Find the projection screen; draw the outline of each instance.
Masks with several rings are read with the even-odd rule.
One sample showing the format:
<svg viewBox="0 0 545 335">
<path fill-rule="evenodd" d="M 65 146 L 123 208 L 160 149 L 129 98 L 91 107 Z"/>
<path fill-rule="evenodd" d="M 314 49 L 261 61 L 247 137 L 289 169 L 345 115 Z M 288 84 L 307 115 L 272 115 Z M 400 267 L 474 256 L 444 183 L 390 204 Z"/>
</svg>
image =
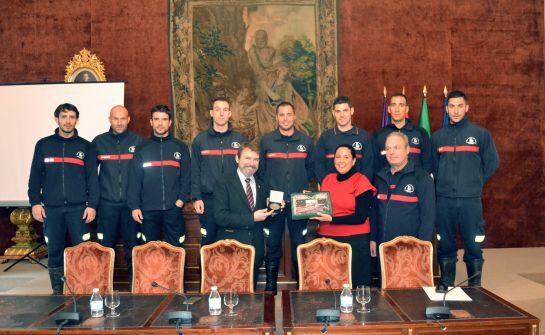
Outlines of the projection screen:
<svg viewBox="0 0 545 335">
<path fill-rule="evenodd" d="M 45 84 L 0 85 L 0 137 L 0 207 L 19 206 L 29 206 L 27 191 L 31 163 L 35 145 L 40 138 L 53 134 L 57 126 L 54 119 L 54 110 L 59 104 L 67 102 L 75 105 L 80 112 L 77 128 L 80 136 L 90 141 L 97 135 L 109 129 L 108 115 L 112 106 L 124 104 L 124 82 L 105 82 L 103 83 L 69 83 Z"/>
</svg>

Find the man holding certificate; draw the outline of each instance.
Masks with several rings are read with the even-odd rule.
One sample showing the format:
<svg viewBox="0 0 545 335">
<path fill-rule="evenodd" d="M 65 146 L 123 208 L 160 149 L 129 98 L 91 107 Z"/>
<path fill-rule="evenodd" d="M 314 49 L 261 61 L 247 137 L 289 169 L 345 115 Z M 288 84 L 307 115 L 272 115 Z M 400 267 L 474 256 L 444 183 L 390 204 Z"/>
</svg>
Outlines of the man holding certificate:
<svg viewBox="0 0 545 335">
<path fill-rule="evenodd" d="M 296 254 L 297 246 L 305 242 L 303 232 L 306 228 L 307 220 L 292 220 L 291 214 L 290 194 L 300 192 L 308 188 L 309 182 L 314 177 L 313 160 L 314 145 L 311 138 L 295 129 L 296 114 L 293 105 L 288 102 L 281 102 L 276 109 L 277 129 L 263 136 L 260 143 L 260 167 L 258 174 L 264 180 L 271 192 L 271 199 L 270 208 L 274 209 L 274 204 L 278 210 L 282 199 L 272 201 L 277 192 L 283 192 L 283 199 L 286 203 L 284 210 L 273 217 L 269 230 L 269 235 L 267 241 L 267 254 L 265 258 L 266 270 L 266 285 L 265 290 L 276 293 L 277 289 L 277 281 L 280 259 L 282 255 L 282 239 L 286 223 L 290 233 L 292 257 L 295 278 L 298 278 L 297 256 Z"/>
</svg>

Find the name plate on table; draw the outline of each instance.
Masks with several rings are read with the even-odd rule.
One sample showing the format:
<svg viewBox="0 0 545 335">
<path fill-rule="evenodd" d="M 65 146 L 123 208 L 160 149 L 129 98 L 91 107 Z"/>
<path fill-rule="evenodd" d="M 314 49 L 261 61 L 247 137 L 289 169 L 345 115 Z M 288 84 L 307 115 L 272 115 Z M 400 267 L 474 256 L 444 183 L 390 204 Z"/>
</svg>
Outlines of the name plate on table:
<svg viewBox="0 0 545 335">
<path fill-rule="evenodd" d="M 306 193 L 292 193 L 290 199 L 291 197 L 291 203 L 292 219 L 295 220 L 307 219 L 311 217 L 317 216 L 318 213 L 323 213 L 327 214 L 332 215 L 332 208 L 331 203 L 330 196 L 329 192 L 310 192 Z"/>
</svg>

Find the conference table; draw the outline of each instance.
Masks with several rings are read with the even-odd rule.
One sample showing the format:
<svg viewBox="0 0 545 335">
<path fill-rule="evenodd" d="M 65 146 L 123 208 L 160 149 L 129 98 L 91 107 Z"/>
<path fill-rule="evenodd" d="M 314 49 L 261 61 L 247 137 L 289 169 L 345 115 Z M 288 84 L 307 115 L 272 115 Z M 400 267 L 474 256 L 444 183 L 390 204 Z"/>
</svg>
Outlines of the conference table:
<svg viewBox="0 0 545 335">
<path fill-rule="evenodd" d="M 386 290 L 372 289 L 371 294 L 371 302 L 367 305 L 372 310 L 368 313 L 357 313 L 356 309 L 361 305 L 354 300 L 354 309 L 352 313 L 342 314 L 339 322 L 332 323 L 327 326 L 327 334 L 403 334 L 407 335 L 426 334 L 468 334 L 495 335 L 499 334 L 508 335 L 537 335 L 539 331 L 539 319 L 517 307 L 485 289 L 473 287 L 469 288 L 462 288 L 472 300 L 467 302 L 459 301 L 448 301 L 447 305 L 455 317 L 447 320 L 433 321 L 425 319 L 425 310 L 427 306 L 441 306 L 443 302 L 431 302 L 423 289 L 390 289 Z M 315 314 L 317 309 L 334 307 L 335 301 L 333 294 L 337 295 L 337 305 L 339 301 L 339 291 L 282 291 L 283 326 L 284 334 L 290 335 L 301 334 L 320 334 L 324 327 L 322 323 L 317 322 Z"/>
<path fill-rule="evenodd" d="M 90 318 L 90 296 L 77 296 L 77 311 L 81 313 L 82 322 L 77 325 L 66 325 L 60 334 L 176 334 L 175 326 L 168 323 L 167 316 L 169 312 L 186 309 L 183 298 L 173 295 L 144 295 L 120 294 L 120 305 L 116 310 L 121 316 L 114 318 L 103 317 L 97 318 Z M 188 306 L 193 318 L 191 325 L 182 325 L 179 330 L 185 334 L 201 334 L 205 333 L 224 334 L 258 334 L 271 335 L 275 333 L 274 302 L 274 296 L 262 293 L 253 294 L 239 294 L 239 303 L 235 308 L 236 316 L 227 316 L 228 310 L 224 305 L 221 316 L 210 316 L 208 309 L 208 295 L 188 294 L 188 298 L 199 297 L 201 299 Z M 55 315 L 61 312 L 72 312 L 73 308 L 71 296 L 35 295 L 2 295 L 0 299 L 0 334 L 56 334 Z M 110 310 L 105 307 L 104 315 Z"/>
</svg>

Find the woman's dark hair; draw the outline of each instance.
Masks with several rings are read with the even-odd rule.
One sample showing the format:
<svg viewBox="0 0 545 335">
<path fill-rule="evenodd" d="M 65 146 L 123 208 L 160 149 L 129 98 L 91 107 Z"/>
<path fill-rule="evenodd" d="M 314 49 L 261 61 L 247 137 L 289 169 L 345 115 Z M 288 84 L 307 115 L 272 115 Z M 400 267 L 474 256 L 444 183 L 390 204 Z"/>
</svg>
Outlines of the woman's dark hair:
<svg viewBox="0 0 545 335">
<path fill-rule="evenodd" d="M 336 154 L 337 151 L 341 148 L 347 148 L 350 152 L 353 159 L 356 158 L 356 151 L 351 145 L 347 144 L 342 144 L 338 146 L 337 146 L 334 153 Z"/>
</svg>

